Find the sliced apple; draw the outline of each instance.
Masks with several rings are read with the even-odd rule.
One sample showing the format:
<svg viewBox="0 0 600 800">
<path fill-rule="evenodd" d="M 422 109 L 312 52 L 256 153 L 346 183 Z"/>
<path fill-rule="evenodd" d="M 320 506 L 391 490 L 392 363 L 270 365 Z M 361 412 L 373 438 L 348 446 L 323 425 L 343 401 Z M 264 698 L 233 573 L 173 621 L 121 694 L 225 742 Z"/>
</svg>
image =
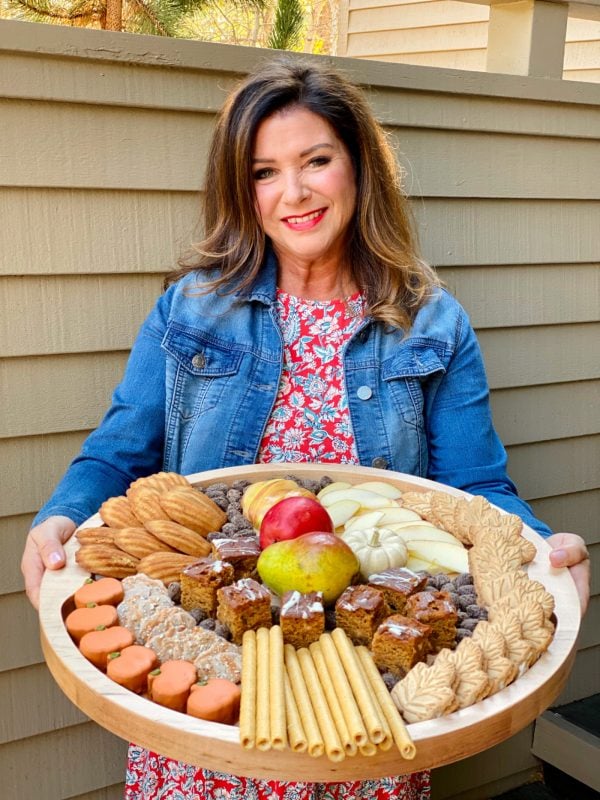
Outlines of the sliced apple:
<svg viewBox="0 0 600 800">
<path fill-rule="evenodd" d="M 387 526 L 391 524 L 418 522 L 423 522 L 422 518 L 415 512 L 410 509 L 394 506 L 390 506 L 382 509 L 384 515 L 380 521 L 380 524 Z"/>
<path fill-rule="evenodd" d="M 337 491 L 339 490 L 351 488 L 352 484 L 348 482 L 343 482 L 333 482 L 325 487 L 317 494 L 317 498 L 320 500 L 326 495 L 332 491 Z"/>
<path fill-rule="evenodd" d="M 466 549 L 445 542 L 421 541 L 406 541 L 409 555 L 438 566 L 441 567 L 441 571 L 448 572 L 464 573 L 469 571 L 468 557 Z"/>
<path fill-rule="evenodd" d="M 346 523 L 343 531 L 348 532 L 352 530 L 359 530 L 373 527 L 377 527 L 382 515 L 381 511 L 375 510 L 377 511 L 372 511 L 350 518 Z"/>
<path fill-rule="evenodd" d="M 348 488 L 329 492 L 324 496 L 319 497 L 320 502 L 327 508 L 334 503 L 346 499 L 353 500 L 359 503 L 361 507 L 372 509 L 376 509 L 389 506 L 390 502 L 389 498 L 383 496 L 367 490 L 352 487 Z"/>
<path fill-rule="evenodd" d="M 411 570 L 414 572 L 419 572 L 423 571 L 433 575 L 444 571 L 439 565 L 426 561 L 411 555 L 409 550 L 409 556 L 406 563 L 406 568 Z"/>
<path fill-rule="evenodd" d="M 354 517 L 361 507 L 357 501 L 346 499 L 348 500 L 341 500 L 327 507 L 327 511 L 336 529 L 344 525 L 349 520 Z"/>
<path fill-rule="evenodd" d="M 402 522 L 388 524 L 388 526 L 395 530 L 396 529 L 400 530 L 404 528 L 420 527 L 435 528 L 432 522 L 418 518 L 420 519 L 414 520 L 409 520 Z M 437 528 L 436 528 L 436 530 L 442 530 Z M 444 533 L 448 533 L 445 530 Z"/>
<path fill-rule="evenodd" d="M 388 483 L 381 481 L 369 481 L 356 484 L 354 488 L 367 490 L 374 492 L 390 499 L 397 499 L 401 497 L 402 492 L 394 486 Z"/>
<path fill-rule="evenodd" d="M 396 532 L 407 541 L 431 541 L 435 542 L 446 543 L 452 546 L 463 548 L 462 543 L 455 537 L 451 534 L 445 531 L 428 524 L 423 525 L 416 523 L 413 525 L 404 525 L 400 524 L 396 525 L 385 526 Z"/>
</svg>

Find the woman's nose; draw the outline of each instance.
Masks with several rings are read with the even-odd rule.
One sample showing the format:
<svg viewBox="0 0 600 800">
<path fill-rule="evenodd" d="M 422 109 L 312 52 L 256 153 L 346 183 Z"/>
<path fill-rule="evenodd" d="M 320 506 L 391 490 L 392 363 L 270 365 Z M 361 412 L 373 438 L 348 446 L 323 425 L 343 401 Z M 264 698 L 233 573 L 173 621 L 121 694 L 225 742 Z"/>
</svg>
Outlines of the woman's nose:
<svg viewBox="0 0 600 800">
<path fill-rule="evenodd" d="M 302 178 L 301 174 L 295 172 L 291 172 L 286 174 L 284 179 L 285 181 L 283 192 L 283 200 L 290 204 L 297 203 L 305 199 L 308 195 L 309 191 Z"/>
</svg>

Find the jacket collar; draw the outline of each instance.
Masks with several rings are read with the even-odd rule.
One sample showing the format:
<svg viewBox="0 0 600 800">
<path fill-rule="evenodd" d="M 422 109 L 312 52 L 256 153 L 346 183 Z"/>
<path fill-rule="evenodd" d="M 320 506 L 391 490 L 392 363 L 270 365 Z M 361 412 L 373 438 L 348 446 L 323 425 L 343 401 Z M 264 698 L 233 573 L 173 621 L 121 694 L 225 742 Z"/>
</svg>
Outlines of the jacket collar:
<svg viewBox="0 0 600 800">
<path fill-rule="evenodd" d="M 253 283 L 247 288 L 236 293 L 239 300 L 246 301 L 258 301 L 270 306 L 276 299 L 277 282 L 278 262 L 271 246 L 267 244 L 263 263 Z"/>
</svg>

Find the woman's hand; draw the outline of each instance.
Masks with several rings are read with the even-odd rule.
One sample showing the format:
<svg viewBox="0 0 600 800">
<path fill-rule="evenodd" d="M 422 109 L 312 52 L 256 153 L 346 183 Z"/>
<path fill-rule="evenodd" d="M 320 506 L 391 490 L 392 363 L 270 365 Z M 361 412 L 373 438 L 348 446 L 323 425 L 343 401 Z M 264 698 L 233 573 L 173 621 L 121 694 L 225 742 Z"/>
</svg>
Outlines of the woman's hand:
<svg viewBox="0 0 600 800">
<path fill-rule="evenodd" d="M 551 566 L 556 567 L 568 567 L 577 589 L 580 599 L 582 615 L 586 610 L 588 605 L 590 590 L 590 578 L 591 574 L 589 554 L 582 536 L 571 533 L 557 533 L 546 539 L 552 549 L 549 555 Z"/>
<path fill-rule="evenodd" d="M 46 568 L 53 569 L 58 569 L 63 567 L 65 563 L 65 554 L 63 546 L 73 533 L 77 526 L 72 520 L 64 516 L 52 516 L 29 531 L 21 563 L 21 570 L 25 580 L 25 591 L 34 608 L 39 609 L 39 593 L 41 581 Z"/>
</svg>

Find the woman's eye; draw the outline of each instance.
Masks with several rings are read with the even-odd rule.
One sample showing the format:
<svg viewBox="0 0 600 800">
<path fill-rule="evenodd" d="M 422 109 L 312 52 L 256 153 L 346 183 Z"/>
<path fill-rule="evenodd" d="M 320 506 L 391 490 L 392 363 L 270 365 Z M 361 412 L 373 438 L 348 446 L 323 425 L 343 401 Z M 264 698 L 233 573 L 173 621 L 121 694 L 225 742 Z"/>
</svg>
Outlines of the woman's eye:
<svg viewBox="0 0 600 800">
<path fill-rule="evenodd" d="M 331 158 L 327 156 L 318 156 L 310 160 L 309 165 L 319 167 L 330 163 Z"/>
<path fill-rule="evenodd" d="M 272 177 L 274 173 L 271 168 L 262 168 L 255 171 L 253 175 L 254 179 L 258 181 L 266 179 Z"/>
</svg>

